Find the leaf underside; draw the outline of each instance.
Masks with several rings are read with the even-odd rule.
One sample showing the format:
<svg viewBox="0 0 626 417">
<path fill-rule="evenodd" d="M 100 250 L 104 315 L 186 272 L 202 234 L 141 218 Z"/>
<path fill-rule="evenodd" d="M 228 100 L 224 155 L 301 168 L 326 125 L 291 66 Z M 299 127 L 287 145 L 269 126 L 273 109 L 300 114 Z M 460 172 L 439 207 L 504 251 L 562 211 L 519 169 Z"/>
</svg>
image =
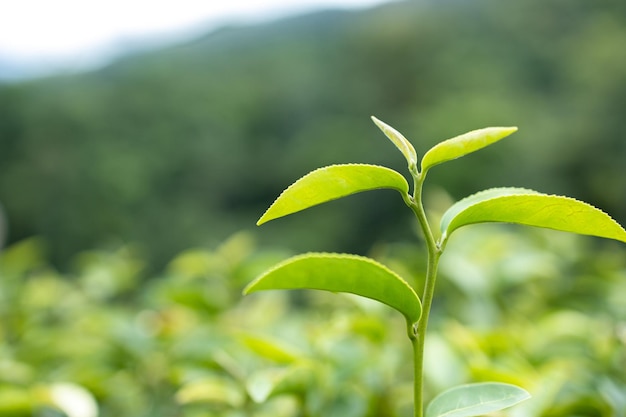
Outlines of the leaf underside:
<svg viewBox="0 0 626 417">
<path fill-rule="evenodd" d="M 495 188 L 474 194 L 454 204 L 443 216 L 441 222 L 441 231 L 445 240 L 452 232 L 460 227 L 471 224 L 485 222 L 500 222 L 513 223 L 611 239 L 618 240 L 626 243 L 626 230 L 607 214 L 591 205 L 569 197 L 543 194 L 530 190 L 515 188 Z"/>
<path fill-rule="evenodd" d="M 281 263 L 256 279 L 244 289 L 244 295 L 261 290 L 288 289 L 314 289 L 350 293 L 376 300 L 393 308 L 403 314 L 410 323 L 414 323 L 418 321 L 421 315 L 421 302 L 413 289 L 399 276 L 383 265 L 369 258 L 355 255 L 323 253 L 309 253 L 293 257 Z"/>
<path fill-rule="evenodd" d="M 440 394 L 431 401 L 426 411 L 426 417 L 473 417 L 504 409 L 530 398 L 530 394 L 526 391 L 516 386 L 508 384 L 492 382 L 480 383 L 463 385 L 450 389 Z"/>
<path fill-rule="evenodd" d="M 296 181 L 279 196 L 258 221 L 257 225 L 333 200 L 364 191 L 379 189 L 395 189 L 404 196 L 408 193 L 409 187 L 405 178 L 396 171 L 382 166 L 363 164 L 342 164 L 324 167 L 313 171 Z"/>
<path fill-rule="evenodd" d="M 490 127 L 482 129 L 474 130 L 439 143 L 426 152 L 421 162 L 421 168 L 424 173 L 432 167 L 441 163 L 458 158 L 467 154 L 474 152 L 492 144 L 504 138 L 517 131 L 517 127 Z"/>
<path fill-rule="evenodd" d="M 409 168 L 417 166 L 417 154 L 413 146 L 400 132 L 373 116 L 372 115 L 372 120 L 379 128 L 394 144 L 404 156 L 407 161 Z"/>
</svg>

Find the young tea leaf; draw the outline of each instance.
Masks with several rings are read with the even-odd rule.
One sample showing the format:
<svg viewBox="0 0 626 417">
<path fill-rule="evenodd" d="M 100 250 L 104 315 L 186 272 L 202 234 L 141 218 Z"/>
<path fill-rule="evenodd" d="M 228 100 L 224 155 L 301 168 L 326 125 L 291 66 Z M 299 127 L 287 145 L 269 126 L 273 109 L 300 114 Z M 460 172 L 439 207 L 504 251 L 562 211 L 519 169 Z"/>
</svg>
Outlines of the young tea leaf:
<svg viewBox="0 0 626 417">
<path fill-rule="evenodd" d="M 482 129 L 471 131 L 456 137 L 443 141 L 436 145 L 426 152 L 421 162 L 421 166 L 422 172 L 425 172 L 434 166 L 444 162 L 458 158 L 481 149 L 502 139 L 517 131 L 517 127 L 490 127 Z"/>
<path fill-rule="evenodd" d="M 471 224 L 485 222 L 499 222 L 514 223 L 618 240 L 626 243 L 626 230 L 604 212 L 588 204 L 569 197 L 542 194 L 535 191 L 518 188 L 494 188 L 477 193 L 457 202 L 446 211 L 441 220 L 442 239 L 447 239 L 452 232 L 460 227 Z"/>
<path fill-rule="evenodd" d="M 394 144 L 401 152 L 404 156 L 407 161 L 410 171 L 412 167 L 417 167 L 417 154 L 412 144 L 399 132 L 392 127 L 381 121 L 375 117 L 371 116 L 372 120 L 379 128 Z"/>
<path fill-rule="evenodd" d="M 440 230 L 444 233 L 449 227 L 450 223 L 457 215 L 471 206 L 480 202 L 494 198 L 513 195 L 540 194 L 536 191 L 524 188 L 512 187 L 501 187 L 497 188 L 492 188 L 478 192 L 460 200 L 453 204 L 442 216 L 440 222 Z"/>
<path fill-rule="evenodd" d="M 418 321 L 421 315 L 421 302 L 412 288 L 399 276 L 383 265 L 369 258 L 355 255 L 322 253 L 310 253 L 293 257 L 281 263 L 256 279 L 244 289 L 244 295 L 261 290 L 286 289 L 315 289 L 336 292 L 345 292 L 354 294 L 379 301 L 395 309 L 404 315 L 411 324 Z"/>
<path fill-rule="evenodd" d="M 508 384 L 491 382 L 462 385 L 448 390 L 440 394 L 431 401 L 426 411 L 426 417 L 473 417 L 504 409 L 530 398 L 530 394 L 526 391 L 516 386 Z"/>
<path fill-rule="evenodd" d="M 381 166 L 362 164 L 342 164 L 324 167 L 313 171 L 298 180 L 286 189 L 273 203 L 258 221 L 256 225 L 300 211 L 313 206 L 363 191 L 386 188 L 398 190 L 403 196 L 407 194 L 409 187 L 405 178 L 394 170 Z"/>
</svg>

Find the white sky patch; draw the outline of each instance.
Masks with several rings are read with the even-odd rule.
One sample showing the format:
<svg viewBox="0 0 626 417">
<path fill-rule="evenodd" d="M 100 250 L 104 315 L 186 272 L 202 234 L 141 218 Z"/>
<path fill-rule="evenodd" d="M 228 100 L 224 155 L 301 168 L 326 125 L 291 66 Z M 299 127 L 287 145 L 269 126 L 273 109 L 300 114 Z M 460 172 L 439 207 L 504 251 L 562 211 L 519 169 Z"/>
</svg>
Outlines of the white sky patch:
<svg viewBox="0 0 626 417">
<path fill-rule="evenodd" d="M 156 36 L 176 35 L 194 27 L 210 28 L 225 23 L 241 23 L 261 21 L 322 8 L 352 8 L 372 6 L 389 0 L 194 0 L 34 0 L 0 0 L 0 55 L 16 60 L 22 59 L 63 58 L 78 54 L 90 54 L 97 50 L 104 50 L 112 45 L 123 43 L 127 40 L 134 40 Z"/>
</svg>

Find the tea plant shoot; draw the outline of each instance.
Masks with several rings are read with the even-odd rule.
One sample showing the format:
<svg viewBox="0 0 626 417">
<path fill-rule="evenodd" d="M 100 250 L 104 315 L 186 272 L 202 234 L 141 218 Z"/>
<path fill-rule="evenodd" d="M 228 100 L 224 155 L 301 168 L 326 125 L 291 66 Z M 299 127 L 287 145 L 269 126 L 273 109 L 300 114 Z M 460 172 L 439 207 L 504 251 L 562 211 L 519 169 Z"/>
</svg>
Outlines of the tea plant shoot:
<svg viewBox="0 0 626 417">
<path fill-rule="evenodd" d="M 255 279 L 244 290 L 244 295 L 263 290 L 286 289 L 311 289 L 351 293 L 383 303 L 398 311 L 405 318 L 407 335 L 412 345 L 414 380 L 414 417 L 472 417 L 508 408 L 529 398 L 530 394 L 522 388 L 503 382 L 484 382 L 461 385 L 440 393 L 425 407 L 423 396 L 424 345 L 440 259 L 453 232 L 463 226 L 488 222 L 504 222 L 545 228 L 616 240 L 626 243 L 626 230 L 607 214 L 588 204 L 569 197 L 550 195 L 527 189 L 509 187 L 488 189 L 469 196 L 453 204 L 442 216 L 437 235 L 426 214 L 422 198 L 423 187 L 427 174 L 433 167 L 482 149 L 507 137 L 516 131 L 517 127 L 490 127 L 472 131 L 439 143 L 427 151 L 420 161 L 413 145 L 397 130 L 372 116 L 373 121 L 404 156 L 412 182 L 411 187 L 402 174 L 382 166 L 362 164 L 344 164 L 327 166 L 310 172 L 285 189 L 258 221 L 257 225 L 330 201 L 361 192 L 378 189 L 391 189 L 396 191 L 416 217 L 425 239 L 427 263 L 424 289 L 413 288 L 405 279 L 373 259 L 349 254 L 323 253 L 307 253 L 287 259 Z"/>
</svg>

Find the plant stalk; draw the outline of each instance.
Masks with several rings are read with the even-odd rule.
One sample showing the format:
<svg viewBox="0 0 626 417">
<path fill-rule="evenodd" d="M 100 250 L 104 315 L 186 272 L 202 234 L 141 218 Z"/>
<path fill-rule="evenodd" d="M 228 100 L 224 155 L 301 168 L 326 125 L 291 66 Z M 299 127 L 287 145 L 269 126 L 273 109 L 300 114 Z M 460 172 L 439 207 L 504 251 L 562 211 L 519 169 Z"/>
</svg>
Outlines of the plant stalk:
<svg viewBox="0 0 626 417">
<path fill-rule="evenodd" d="M 414 417 L 423 417 L 424 413 L 423 386 L 424 360 L 424 353 L 425 339 L 433 297 L 437 273 L 439 259 L 442 252 L 435 240 L 430 226 L 428 222 L 422 201 L 422 189 L 425 173 L 414 174 L 414 190 L 413 197 L 409 205 L 418 219 L 421 228 L 424 234 L 427 247 L 427 267 L 423 293 L 422 298 L 422 315 L 411 338 L 413 348 L 414 364 Z"/>
</svg>

